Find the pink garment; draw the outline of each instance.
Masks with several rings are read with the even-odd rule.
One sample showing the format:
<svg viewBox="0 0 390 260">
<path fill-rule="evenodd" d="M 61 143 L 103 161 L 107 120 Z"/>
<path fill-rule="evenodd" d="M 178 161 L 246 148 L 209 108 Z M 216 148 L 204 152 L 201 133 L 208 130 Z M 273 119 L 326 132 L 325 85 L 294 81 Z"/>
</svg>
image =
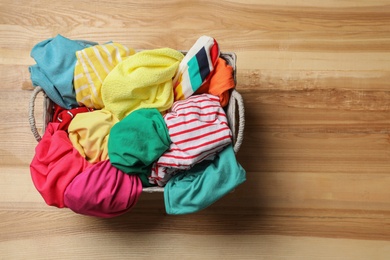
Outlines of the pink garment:
<svg viewBox="0 0 390 260">
<path fill-rule="evenodd" d="M 65 192 L 65 205 L 77 213 L 93 216 L 108 218 L 120 215 L 128 211 L 135 206 L 142 191 L 142 183 L 138 176 L 126 174 L 112 166 L 109 160 L 105 160 L 97 163 L 87 169 L 76 177 L 68 187 Z"/>
<path fill-rule="evenodd" d="M 64 192 L 67 187 L 77 175 L 86 169 L 90 165 L 79 153 L 72 145 L 65 130 L 58 130 L 60 125 L 59 123 L 49 123 L 45 133 L 35 149 L 35 154 L 30 165 L 31 177 L 36 188 L 40 193 L 48 205 L 60 207 L 60 208 L 64 207 Z"/>
<path fill-rule="evenodd" d="M 172 142 L 169 150 L 164 153 L 153 165 L 151 176 L 149 178 L 149 182 L 160 186 L 164 186 L 171 176 L 180 170 L 188 170 L 194 165 L 204 160 L 212 160 L 219 151 L 232 142 L 231 138 L 232 136 L 228 123 L 226 115 L 220 104 L 219 97 L 208 94 L 197 95 L 192 96 L 185 100 L 177 101 L 173 104 L 171 112 L 167 113 L 164 117 L 165 122 L 168 128 L 169 135 Z"/>
</svg>

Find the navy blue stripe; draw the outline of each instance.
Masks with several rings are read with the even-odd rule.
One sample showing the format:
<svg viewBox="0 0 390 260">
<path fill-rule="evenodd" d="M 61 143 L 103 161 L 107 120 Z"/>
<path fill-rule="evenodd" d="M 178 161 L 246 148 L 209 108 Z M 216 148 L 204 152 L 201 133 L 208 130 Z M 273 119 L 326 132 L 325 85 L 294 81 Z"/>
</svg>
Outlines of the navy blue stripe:
<svg viewBox="0 0 390 260">
<path fill-rule="evenodd" d="M 210 74 L 209 63 L 208 64 L 207 54 L 205 48 L 203 47 L 204 48 L 200 49 L 196 56 L 198 62 L 200 75 L 201 75 L 202 82 L 205 81 L 206 77 Z"/>
</svg>

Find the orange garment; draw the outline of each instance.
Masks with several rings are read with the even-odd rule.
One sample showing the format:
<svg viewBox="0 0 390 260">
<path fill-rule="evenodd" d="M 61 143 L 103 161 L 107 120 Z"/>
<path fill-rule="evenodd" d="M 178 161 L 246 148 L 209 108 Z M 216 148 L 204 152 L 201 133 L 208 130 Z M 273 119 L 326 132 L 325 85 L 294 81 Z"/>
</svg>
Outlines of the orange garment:
<svg viewBox="0 0 390 260">
<path fill-rule="evenodd" d="M 204 83 L 194 94 L 199 94 L 208 93 L 217 96 L 219 96 L 220 100 L 221 106 L 224 107 L 228 104 L 230 95 L 229 90 L 235 87 L 235 84 L 233 76 L 233 70 L 232 66 L 228 65 L 224 59 L 219 58 L 215 66 L 215 70 L 213 75 L 210 80 Z"/>
</svg>

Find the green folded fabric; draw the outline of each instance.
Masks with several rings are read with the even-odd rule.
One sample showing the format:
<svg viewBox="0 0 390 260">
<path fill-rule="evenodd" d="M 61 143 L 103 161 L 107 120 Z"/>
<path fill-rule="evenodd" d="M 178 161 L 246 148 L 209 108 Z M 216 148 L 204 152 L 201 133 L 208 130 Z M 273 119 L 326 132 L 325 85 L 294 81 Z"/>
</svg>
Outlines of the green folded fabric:
<svg viewBox="0 0 390 260">
<path fill-rule="evenodd" d="M 128 174 L 138 174 L 144 186 L 151 186 L 148 180 L 151 170 L 153 162 L 157 160 L 170 146 L 171 141 L 169 136 L 167 127 L 161 114 L 156 108 L 151 109 L 140 109 L 131 113 L 122 120 L 114 125 L 111 130 L 108 141 L 108 155 L 112 165 Z"/>
<path fill-rule="evenodd" d="M 164 192 L 165 209 L 167 213 L 175 215 L 193 213 L 203 209 L 209 206 L 231 191 L 246 180 L 246 172 L 238 162 L 237 162 L 232 145 L 230 145 L 219 153 L 213 161 L 204 161 L 196 165 L 191 169 L 183 173 L 175 175 L 170 179 L 165 187 Z"/>
</svg>

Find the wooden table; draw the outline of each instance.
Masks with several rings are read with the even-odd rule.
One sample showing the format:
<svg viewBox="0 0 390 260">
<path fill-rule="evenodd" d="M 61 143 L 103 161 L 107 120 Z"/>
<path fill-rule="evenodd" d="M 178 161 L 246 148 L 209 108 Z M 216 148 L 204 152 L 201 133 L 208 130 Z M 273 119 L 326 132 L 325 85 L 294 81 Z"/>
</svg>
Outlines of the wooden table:
<svg viewBox="0 0 390 260">
<path fill-rule="evenodd" d="M 358 1 L 288 1 L 284 0 L 244 1 L 94 1 L 28 1 L 2 0 L 0 4 L 0 221 L 0 259 L 151 259 L 163 258 L 174 259 L 390 259 L 390 3 L 384 0 Z M 58 209 L 46 205 L 32 184 L 29 168 L 36 144 L 28 124 L 28 104 L 32 89 L 28 67 L 35 63 L 29 55 L 35 43 L 59 34 L 74 39 L 85 39 L 102 43 L 112 40 L 136 49 L 167 47 L 181 50 L 190 48 L 200 35 L 210 35 L 218 41 L 222 51 L 234 51 L 237 55 L 237 90 L 244 96 L 246 112 L 245 140 L 237 158 L 247 171 L 247 181 L 236 190 L 205 210 L 192 215 L 170 216 L 165 213 L 162 194 L 143 194 L 132 212 L 114 219 L 100 219 L 78 215 L 67 209 Z M 42 111 L 37 110 L 37 119 Z"/>
</svg>

